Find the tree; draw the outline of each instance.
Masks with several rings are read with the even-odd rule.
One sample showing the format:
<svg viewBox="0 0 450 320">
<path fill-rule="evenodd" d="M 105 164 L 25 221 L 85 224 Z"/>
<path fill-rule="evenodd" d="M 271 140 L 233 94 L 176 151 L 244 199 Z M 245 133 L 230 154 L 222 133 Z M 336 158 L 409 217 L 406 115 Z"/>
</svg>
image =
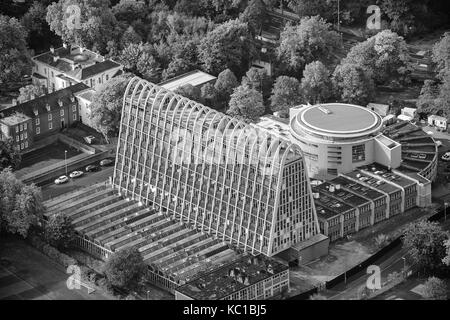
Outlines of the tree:
<svg viewBox="0 0 450 320">
<path fill-rule="evenodd" d="M 0 140 L 0 171 L 1 171 L 9 167 L 13 169 L 15 169 L 19 168 L 21 161 L 21 155 L 17 149 L 15 148 L 15 144 L 11 137 L 8 139 Z"/>
<path fill-rule="evenodd" d="M 337 66 L 333 74 L 332 78 L 334 90 L 343 102 L 365 105 L 372 100 L 375 91 L 375 87 L 372 79 L 363 68 L 357 65 L 346 63 Z"/>
<path fill-rule="evenodd" d="M 150 12 L 149 8 L 144 1 L 140 0 L 120 0 L 119 3 L 112 7 L 112 12 L 118 21 L 125 21 L 129 26 L 134 22 L 139 19 L 141 20 L 145 20 Z"/>
<path fill-rule="evenodd" d="M 21 19 L 21 23 L 28 32 L 28 42 L 32 48 L 40 47 L 45 41 L 48 45 L 48 41 L 51 36 L 51 32 L 48 24 L 45 18 L 47 11 L 47 7 L 40 2 L 34 1 L 31 6 Z"/>
<path fill-rule="evenodd" d="M 237 20 L 230 20 L 218 26 L 207 34 L 201 41 L 198 48 L 199 60 L 207 72 L 214 74 L 218 74 L 224 67 L 232 70 L 236 75 L 242 75 L 242 70 L 246 70 L 249 64 L 256 53 L 254 41 L 250 33 L 248 25 Z"/>
<path fill-rule="evenodd" d="M 217 96 L 218 94 L 213 84 L 211 83 L 207 83 L 201 87 L 201 99 L 204 104 L 211 107 L 216 108 L 217 106 Z"/>
<path fill-rule="evenodd" d="M 408 82 L 408 76 L 411 71 L 411 65 L 409 61 L 409 55 L 406 43 L 403 38 L 389 30 L 383 30 L 374 36 L 352 47 L 346 58 L 342 60 L 341 65 L 346 64 L 355 65 L 363 68 L 376 84 L 385 84 L 394 79 L 404 82 Z"/>
<path fill-rule="evenodd" d="M 194 86 L 190 84 L 186 84 L 180 87 L 179 87 L 174 91 L 175 93 L 194 101 L 199 102 L 201 97 L 201 92 L 199 88 Z"/>
<path fill-rule="evenodd" d="M 248 86 L 248 87 L 256 90 L 262 93 L 264 93 L 266 90 L 268 82 L 268 77 L 265 69 L 255 68 L 257 67 L 251 67 L 246 73 L 246 74 L 242 79 L 241 83 Z"/>
<path fill-rule="evenodd" d="M 441 81 L 426 80 L 421 90 L 421 92 L 416 104 L 420 112 L 435 114 L 441 115 L 445 117 L 450 117 L 450 72 L 446 72 L 448 73 L 443 73 L 443 77 Z"/>
<path fill-rule="evenodd" d="M 12 234 L 18 234 L 24 237 L 27 236 L 29 228 L 37 222 L 38 218 L 41 218 L 44 210 L 42 203 L 42 197 L 41 190 L 33 184 L 31 185 L 25 185 L 15 177 L 10 168 L 0 171 L 0 193 L 3 197 L 0 197 L 0 224 L 1 228 Z"/>
<path fill-rule="evenodd" d="M 446 32 L 439 42 L 435 43 L 432 50 L 432 59 L 436 66 L 436 70 L 440 79 L 444 78 L 445 73 L 450 73 L 450 32 Z"/>
<path fill-rule="evenodd" d="M 415 31 L 415 17 L 411 9 L 411 0 L 381 0 L 380 3 L 381 11 L 389 18 L 390 22 L 390 29 L 397 33 L 401 34 L 405 36 L 410 34 Z"/>
<path fill-rule="evenodd" d="M 145 266 L 141 255 L 137 248 L 133 247 L 129 247 L 112 254 L 105 263 L 104 268 L 104 272 L 106 276 L 108 281 L 111 285 L 123 288 L 127 287 L 134 281 L 138 278 L 145 269 Z"/>
<path fill-rule="evenodd" d="M 73 243 L 75 239 L 76 235 L 75 231 L 72 225 L 70 218 L 63 214 L 56 214 L 50 218 L 45 227 L 44 234 L 46 239 L 49 244 L 58 248 L 62 249 L 66 249 L 70 247 Z"/>
<path fill-rule="evenodd" d="M 91 110 L 90 119 L 91 119 L 93 128 L 102 133 L 107 141 L 109 142 L 110 138 L 118 136 L 123 102 L 123 97 L 130 77 L 126 75 L 122 75 L 112 79 L 103 85 L 94 95 L 92 104 L 90 106 Z"/>
<path fill-rule="evenodd" d="M 303 73 L 303 77 L 301 81 L 301 86 L 303 95 L 306 100 L 311 103 L 314 104 L 321 102 L 326 102 L 326 100 L 330 98 L 332 93 L 332 86 L 330 78 L 330 74 L 328 70 L 323 63 L 319 61 L 315 61 L 310 63 L 306 65 Z"/>
<path fill-rule="evenodd" d="M 138 44 L 142 42 L 142 38 L 136 32 L 132 26 L 129 26 L 126 31 L 122 35 L 120 43 L 123 48 L 127 47 L 130 44 Z M 107 46 L 108 48 L 108 43 Z"/>
<path fill-rule="evenodd" d="M 159 82 L 160 74 L 160 67 L 159 63 L 155 60 L 155 51 L 153 47 L 149 44 L 139 43 L 140 44 L 131 43 L 120 52 L 119 60 L 124 66 L 127 70 L 150 81 L 155 83 Z"/>
<path fill-rule="evenodd" d="M 423 295 L 425 299 L 430 300 L 447 300 L 447 287 L 445 281 L 442 280 L 436 277 L 429 277 L 427 281 L 424 284 L 423 291 Z"/>
<path fill-rule="evenodd" d="M 229 104 L 229 108 L 227 114 L 243 119 L 245 121 L 254 121 L 260 116 L 264 114 L 265 110 L 262 94 L 256 90 L 249 87 L 245 85 L 241 85 L 235 89 L 231 96 Z"/>
<path fill-rule="evenodd" d="M 326 62 L 330 60 L 333 51 L 339 47 L 340 39 L 338 33 L 332 30 L 330 24 L 318 16 L 302 18 L 298 25 L 287 25 L 280 35 L 280 43 L 277 49 L 277 54 L 281 61 L 285 63 L 291 71 L 297 74 L 301 73 L 305 65 L 313 61 L 318 60 Z"/>
<path fill-rule="evenodd" d="M 53 3 L 47 8 L 47 14 L 46 18 L 51 30 L 61 37 L 64 42 L 78 44 L 105 53 L 108 41 L 113 40 L 119 32 L 117 20 L 109 7 L 111 1 L 107 0 L 61 0 Z"/>
<path fill-rule="evenodd" d="M 289 109 L 302 103 L 303 100 L 300 82 L 296 78 L 285 76 L 279 76 L 276 80 L 272 89 L 272 94 L 270 98 L 272 112 L 280 111 L 285 114 L 289 114 Z"/>
<path fill-rule="evenodd" d="M 262 27 L 263 23 L 267 16 L 266 11 L 265 3 L 261 0 L 250 0 L 247 7 L 244 11 L 240 16 L 240 20 L 247 23 L 255 35 L 260 33 L 259 32 Z"/>
<path fill-rule="evenodd" d="M 404 247 L 408 248 L 411 253 L 411 257 L 418 266 L 426 271 L 430 271 L 439 270 L 443 265 L 442 261 L 445 256 L 445 249 L 444 242 L 448 239 L 448 235 L 437 222 L 419 221 L 410 224 L 407 228 L 404 235 L 403 242 Z"/>
<path fill-rule="evenodd" d="M 31 73 L 31 58 L 28 51 L 26 39 L 28 34 L 26 30 L 17 19 L 6 16 L 0 14 L 0 84 L 2 83 L 16 82 L 22 80 L 23 76 Z"/>
<path fill-rule="evenodd" d="M 233 92 L 235 88 L 239 86 L 239 82 L 233 72 L 229 69 L 225 69 L 219 74 L 215 83 L 214 87 L 217 93 L 217 97 L 219 106 L 221 108 L 227 105 L 229 101 L 230 97 Z"/>
<path fill-rule="evenodd" d="M 44 95 L 46 92 L 42 86 L 32 84 L 26 86 L 19 89 L 19 95 L 17 99 L 20 103 L 22 103 Z"/>
</svg>

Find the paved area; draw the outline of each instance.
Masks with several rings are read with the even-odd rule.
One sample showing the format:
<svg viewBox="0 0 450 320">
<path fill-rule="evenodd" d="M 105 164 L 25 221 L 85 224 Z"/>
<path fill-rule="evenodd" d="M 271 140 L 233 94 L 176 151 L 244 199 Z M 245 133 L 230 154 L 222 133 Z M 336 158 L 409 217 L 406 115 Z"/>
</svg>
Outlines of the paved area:
<svg viewBox="0 0 450 320">
<path fill-rule="evenodd" d="M 47 200 L 56 197 L 65 193 L 71 192 L 94 184 L 108 180 L 109 178 L 113 176 L 114 168 L 113 166 L 110 167 L 102 167 L 101 170 L 102 171 L 87 173 L 85 171 L 84 176 L 76 179 L 72 179 L 67 183 L 60 185 L 55 185 L 54 183 L 43 186 L 42 189 L 44 200 Z M 84 172 L 84 167 L 82 168 Z"/>
<path fill-rule="evenodd" d="M 69 276 L 65 271 L 63 267 L 57 264 L 22 240 L 14 238 L 6 238 L 2 237 L 0 244 L 0 259 L 2 262 L 0 266 L 0 300 L 108 300 L 112 298 L 97 291 L 90 295 L 85 288 L 71 290 L 67 288 L 66 282 Z"/>
<path fill-rule="evenodd" d="M 58 141 L 44 148 L 32 151 L 26 154 L 22 157 L 21 168 L 15 172 L 18 177 L 23 176 L 32 172 L 35 172 L 42 169 L 60 162 L 65 161 L 65 150 L 67 150 L 67 161 L 74 157 L 83 153 L 82 152 L 70 146 Z"/>
</svg>

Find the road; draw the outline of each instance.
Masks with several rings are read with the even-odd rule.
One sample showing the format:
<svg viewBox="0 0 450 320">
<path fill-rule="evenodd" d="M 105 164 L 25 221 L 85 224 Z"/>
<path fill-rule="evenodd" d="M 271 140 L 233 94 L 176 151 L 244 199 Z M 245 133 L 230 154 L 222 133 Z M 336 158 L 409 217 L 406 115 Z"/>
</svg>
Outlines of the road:
<svg viewBox="0 0 450 320">
<path fill-rule="evenodd" d="M 56 185 L 53 183 L 51 183 L 41 186 L 44 199 L 45 200 L 56 197 L 65 193 L 71 192 L 75 190 L 95 184 L 101 182 L 106 181 L 108 178 L 113 176 L 114 168 L 113 166 L 109 167 L 101 167 L 101 170 L 97 172 L 84 173 L 82 177 L 76 179 L 72 179 L 67 183 L 60 185 Z M 80 168 L 80 170 L 84 171 L 84 168 Z"/>
</svg>

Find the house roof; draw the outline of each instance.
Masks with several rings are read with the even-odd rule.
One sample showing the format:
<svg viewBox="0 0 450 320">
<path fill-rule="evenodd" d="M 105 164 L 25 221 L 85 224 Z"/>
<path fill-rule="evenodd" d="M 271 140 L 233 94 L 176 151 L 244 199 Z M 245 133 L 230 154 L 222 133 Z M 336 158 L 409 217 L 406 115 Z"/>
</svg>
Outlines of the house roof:
<svg viewBox="0 0 450 320">
<path fill-rule="evenodd" d="M 207 73 L 197 70 L 192 71 L 171 79 L 164 81 L 158 85 L 168 90 L 174 90 L 185 85 L 189 84 L 195 87 L 199 87 L 200 86 L 216 79 L 216 77 Z"/>
<path fill-rule="evenodd" d="M 30 120 L 30 117 L 20 113 L 15 113 L 7 117 L 0 119 L 0 123 L 3 123 L 8 126 L 13 126 L 27 121 Z"/>
<path fill-rule="evenodd" d="M 57 107 L 59 108 L 58 102 L 61 101 L 63 105 L 72 103 L 71 97 L 74 97 L 74 94 L 89 89 L 89 87 L 82 83 L 78 83 L 71 86 L 37 98 L 2 110 L 3 115 L 7 117 L 15 113 L 22 113 L 32 118 L 36 117 L 34 111 L 37 110 L 39 114 L 44 114 L 48 112 L 46 108 L 47 104 L 52 108 Z"/>
<path fill-rule="evenodd" d="M 54 53 L 49 51 L 34 57 L 35 60 L 46 64 L 67 76 L 82 81 L 108 70 L 119 67 L 122 65 L 108 59 L 103 59 L 103 57 L 89 50 L 84 49 L 81 53 L 80 48 L 75 47 L 71 49 L 70 46 L 66 48 L 63 47 L 54 49 Z"/>
</svg>

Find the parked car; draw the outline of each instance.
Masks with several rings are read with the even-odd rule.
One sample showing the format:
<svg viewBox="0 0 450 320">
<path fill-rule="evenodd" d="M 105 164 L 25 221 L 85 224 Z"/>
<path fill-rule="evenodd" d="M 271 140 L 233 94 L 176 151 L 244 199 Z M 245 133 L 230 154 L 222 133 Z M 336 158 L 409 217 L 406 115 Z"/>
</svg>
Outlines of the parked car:
<svg viewBox="0 0 450 320">
<path fill-rule="evenodd" d="M 423 159 L 421 160 L 426 159 L 427 155 L 426 157 L 426 154 L 419 154 L 419 159 Z"/>
<path fill-rule="evenodd" d="M 100 166 L 110 166 L 114 164 L 114 160 L 112 159 L 105 159 L 101 161 L 100 162 Z"/>
<path fill-rule="evenodd" d="M 450 152 L 447 152 L 443 155 L 442 155 L 441 159 L 444 161 L 450 161 Z"/>
<path fill-rule="evenodd" d="M 416 154 L 410 154 L 410 158 L 416 159 L 420 157 Z"/>
<path fill-rule="evenodd" d="M 94 143 L 96 138 L 94 138 L 96 137 L 91 135 L 89 136 L 84 137 L 84 140 L 89 144 L 90 144 Z"/>
<path fill-rule="evenodd" d="M 61 176 L 54 181 L 57 185 L 65 183 L 69 181 L 69 178 L 67 176 L 63 175 L 64 176 Z"/>
<path fill-rule="evenodd" d="M 70 178 L 76 178 L 81 177 L 84 173 L 81 171 L 75 171 L 69 174 Z"/>
<path fill-rule="evenodd" d="M 88 165 L 85 169 L 86 172 L 94 172 L 99 170 L 100 169 L 99 166 L 95 165 Z"/>
</svg>

